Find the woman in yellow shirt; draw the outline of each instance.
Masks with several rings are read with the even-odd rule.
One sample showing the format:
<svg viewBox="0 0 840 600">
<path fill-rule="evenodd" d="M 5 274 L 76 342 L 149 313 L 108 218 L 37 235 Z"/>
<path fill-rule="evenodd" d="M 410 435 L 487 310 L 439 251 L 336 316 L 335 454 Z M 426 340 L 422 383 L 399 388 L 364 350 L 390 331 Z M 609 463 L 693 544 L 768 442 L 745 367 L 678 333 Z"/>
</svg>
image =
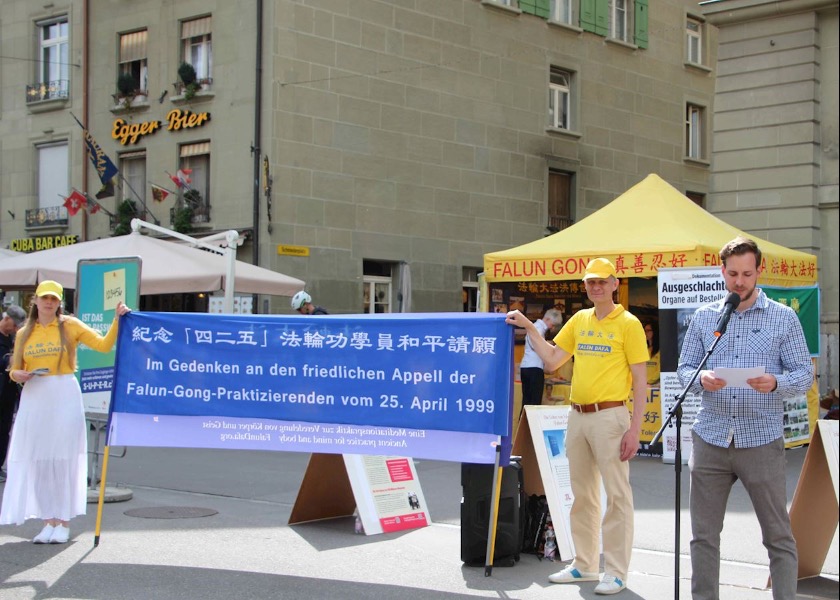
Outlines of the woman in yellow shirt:
<svg viewBox="0 0 840 600">
<path fill-rule="evenodd" d="M 81 390 L 75 377 L 77 345 L 81 343 L 96 351 L 108 353 L 116 341 L 118 317 L 130 311 L 121 301 L 117 306 L 114 322 L 104 337 L 75 317 L 62 314 L 61 303 L 64 288 L 55 281 L 43 281 L 37 288 L 27 321 L 18 333 L 9 372 L 10 378 L 23 385 L 19 408 L 13 428 L 8 458 L 8 476 L 3 495 L 0 524 L 22 524 L 27 518 L 40 518 L 45 522 L 42 530 L 32 541 L 36 543 L 66 543 L 69 538 L 69 519 L 86 513 L 87 495 L 87 433 Z"/>
</svg>

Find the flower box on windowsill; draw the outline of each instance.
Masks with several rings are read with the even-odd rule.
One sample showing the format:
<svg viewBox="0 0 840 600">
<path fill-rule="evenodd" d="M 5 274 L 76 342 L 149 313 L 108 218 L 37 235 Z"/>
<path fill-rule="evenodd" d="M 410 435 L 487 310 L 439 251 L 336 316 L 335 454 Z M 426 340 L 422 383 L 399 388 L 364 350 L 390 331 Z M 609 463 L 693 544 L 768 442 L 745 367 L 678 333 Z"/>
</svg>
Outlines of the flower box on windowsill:
<svg viewBox="0 0 840 600">
<path fill-rule="evenodd" d="M 118 94 L 114 94 L 113 97 L 115 104 L 110 110 L 113 114 L 120 114 L 135 110 L 147 110 L 150 106 L 147 93 L 145 92 L 139 92 L 130 96 L 126 96 Z"/>
<path fill-rule="evenodd" d="M 175 91 L 175 95 L 170 100 L 175 104 L 182 104 L 188 102 L 199 102 L 212 99 L 215 95 L 212 90 L 213 78 L 204 78 L 196 81 L 198 88 L 192 95 L 188 94 L 187 86 L 180 81 L 173 84 Z"/>
</svg>

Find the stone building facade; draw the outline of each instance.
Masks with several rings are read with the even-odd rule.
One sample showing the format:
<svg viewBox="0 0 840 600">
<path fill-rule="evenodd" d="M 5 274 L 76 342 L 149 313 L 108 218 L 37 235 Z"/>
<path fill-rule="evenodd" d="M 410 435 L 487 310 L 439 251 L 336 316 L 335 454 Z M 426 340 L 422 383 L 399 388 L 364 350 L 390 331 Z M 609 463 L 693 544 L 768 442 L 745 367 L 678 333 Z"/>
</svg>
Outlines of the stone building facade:
<svg viewBox="0 0 840 600">
<path fill-rule="evenodd" d="M 49 4 L 7 0 L 0 9 L 0 42 L 3 52 L 0 130 L 0 246 L 35 237 L 73 236 L 80 241 L 109 235 L 123 199 L 133 199 L 147 219 L 168 226 L 179 217 L 183 193 L 170 178 L 185 169 L 200 195 L 188 220 L 193 234 L 234 228 L 251 234 L 239 258 L 304 279 L 315 301 L 336 313 L 410 308 L 414 311 L 452 311 L 468 306 L 484 253 L 528 242 L 587 216 L 654 171 L 702 203 L 709 190 L 711 112 L 713 108 L 716 34 L 694 2 L 630 0 L 357 0 L 249 2 L 136 0 L 128 4 L 105 0 L 57 0 Z M 82 131 L 72 118 L 76 115 L 120 171 L 115 196 L 99 200 L 103 210 L 61 216 L 62 197 L 72 188 L 94 195 L 103 186 L 84 154 Z M 179 78 L 179 65 L 193 62 L 198 86 L 190 92 Z M 260 297 L 259 312 L 288 311 L 286 298 Z M 153 184 L 173 192 L 159 202 L 153 199 Z"/>
<path fill-rule="evenodd" d="M 736 227 L 771 241 L 818 256 L 818 279 L 821 292 L 821 329 L 820 388 L 823 393 L 840 385 L 838 378 L 838 249 L 840 242 L 838 227 L 838 38 L 838 2 L 834 0 L 789 0 L 781 3 L 762 0 L 720 0 L 702 3 L 703 14 L 719 31 L 710 182 L 707 209 Z"/>
</svg>

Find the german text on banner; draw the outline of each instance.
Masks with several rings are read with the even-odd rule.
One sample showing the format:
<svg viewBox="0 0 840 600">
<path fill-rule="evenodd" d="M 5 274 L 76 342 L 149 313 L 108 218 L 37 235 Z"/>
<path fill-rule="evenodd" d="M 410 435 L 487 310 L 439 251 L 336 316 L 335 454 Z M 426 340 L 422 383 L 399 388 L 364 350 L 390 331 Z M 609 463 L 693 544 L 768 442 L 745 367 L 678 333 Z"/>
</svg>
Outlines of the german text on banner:
<svg viewBox="0 0 840 600">
<path fill-rule="evenodd" d="M 480 446 L 479 455 L 499 437 L 511 435 L 512 348 L 514 334 L 501 315 L 481 313 L 296 316 L 227 315 L 133 312 L 121 318 L 117 354 L 117 369 L 112 400 L 110 444 L 210 447 L 381 454 L 388 452 L 409 456 L 434 457 L 425 446 L 436 445 L 441 453 L 448 439 L 463 446 Z M 449 455 L 448 460 L 468 460 Z"/>
</svg>

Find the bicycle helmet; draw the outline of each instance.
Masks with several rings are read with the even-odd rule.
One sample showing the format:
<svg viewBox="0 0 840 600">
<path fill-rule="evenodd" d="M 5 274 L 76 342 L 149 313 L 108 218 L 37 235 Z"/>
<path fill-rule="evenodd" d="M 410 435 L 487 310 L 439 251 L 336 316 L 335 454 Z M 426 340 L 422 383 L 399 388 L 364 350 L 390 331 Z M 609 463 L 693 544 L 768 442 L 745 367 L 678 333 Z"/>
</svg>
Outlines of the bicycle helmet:
<svg viewBox="0 0 840 600">
<path fill-rule="evenodd" d="M 292 297 L 291 302 L 291 308 L 295 310 L 299 310 L 305 304 L 311 302 L 311 296 L 304 291 L 299 291 Z"/>
</svg>

